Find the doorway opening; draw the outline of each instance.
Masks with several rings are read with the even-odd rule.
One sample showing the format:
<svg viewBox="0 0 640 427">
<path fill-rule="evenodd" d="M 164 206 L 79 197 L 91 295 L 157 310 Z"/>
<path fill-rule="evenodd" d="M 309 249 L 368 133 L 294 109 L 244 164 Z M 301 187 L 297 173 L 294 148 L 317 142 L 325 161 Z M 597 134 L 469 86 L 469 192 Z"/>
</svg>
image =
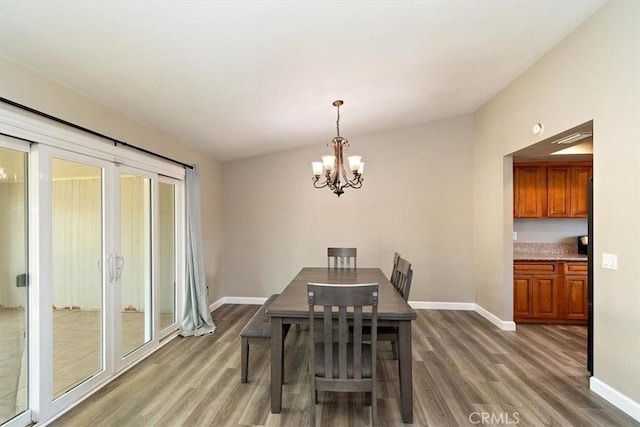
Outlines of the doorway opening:
<svg viewBox="0 0 640 427">
<path fill-rule="evenodd" d="M 512 153 L 513 214 L 513 320 L 518 325 L 538 325 L 542 328 L 549 328 L 549 334 L 561 333 L 565 334 L 568 350 L 573 343 L 580 351 L 576 361 L 593 373 L 592 359 L 593 291 L 592 257 L 590 251 L 592 247 L 592 195 L 591 186 L 593 174 L 593 121 L 589 121 L 516 152 Z"/>
</svg>

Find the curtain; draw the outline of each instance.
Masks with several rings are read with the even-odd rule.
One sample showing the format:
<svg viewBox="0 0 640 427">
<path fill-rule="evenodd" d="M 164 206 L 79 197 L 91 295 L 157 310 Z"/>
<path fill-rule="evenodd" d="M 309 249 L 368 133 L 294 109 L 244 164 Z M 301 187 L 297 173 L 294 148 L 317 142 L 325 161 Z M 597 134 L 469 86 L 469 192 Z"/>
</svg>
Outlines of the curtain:
<svg viewBox="0 0 640 427">
<path fill-rule="evenodd" d="M 215 328 L 209 309 L 205 274 L 204 269 L 204 261 L 202 243 L 201 220 L 200 183 L 198 167 L 194 165 L 193 169 L 186 168 L 186 275 L 184 311 L 180 336 L 198 336 L 213 333 Z"/>
</svg>

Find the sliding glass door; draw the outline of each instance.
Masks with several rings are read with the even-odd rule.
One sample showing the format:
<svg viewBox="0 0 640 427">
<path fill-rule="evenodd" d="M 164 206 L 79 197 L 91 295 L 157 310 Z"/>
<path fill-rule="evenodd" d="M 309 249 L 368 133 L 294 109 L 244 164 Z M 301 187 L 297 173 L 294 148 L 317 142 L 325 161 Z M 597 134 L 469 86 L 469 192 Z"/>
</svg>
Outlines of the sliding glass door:
<svg viewBox="0 0 640 427">
<path fill-rule="evenodd" d="M 184 213 L 183 168 L 162 160 L 111 144 L 46 120 L 20 114 L 0 106 L 0 276 L 0 426 L 22 427 L 33 423 L 47 422 L 77 403 L 177 335 L 181 313 L 184 279 Z"/>
</svg>

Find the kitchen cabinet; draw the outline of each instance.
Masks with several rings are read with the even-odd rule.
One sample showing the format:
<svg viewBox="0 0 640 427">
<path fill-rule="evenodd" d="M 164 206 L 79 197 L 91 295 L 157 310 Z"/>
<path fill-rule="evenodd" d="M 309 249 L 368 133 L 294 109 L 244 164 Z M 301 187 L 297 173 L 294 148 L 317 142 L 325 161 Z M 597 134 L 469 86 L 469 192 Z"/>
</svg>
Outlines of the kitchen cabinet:
<svg viewBox="0 0 640 427">
<path fill-rule="evenodd" d="M 564 316 L 566 319 L 579 320 L 587 321 L 588 317 L 587 305 L 588 301 L 588 285 L 587 264 L 583 262 L 578 263 L 564 263 Z"/>
<path fill-rule="evenodd" d="M 541 218 L 546 216 L 547 202 L 546 198 L 547 196 L 546 168 L 544 166 L 530 165 L 518 165 L 514 167 L 514 217 L 523 218 Z"/>
<path fill-rule="evenodd" d="M 588 216 L 588 203 L 587 196 L 588 182 L 592 175 L 592 162 L 574 162 L 572 163 L 524 163 L 514 164 L 514 218 L 584 218 Z"/>
<path fill-rule="evenodd" d="M 577 262 L 514 261 L 514 307 L 514 321 L 518 323 L 550 323 L 585 324 L 588 318 L 587 309 L 588 286 L 587 275 L 587 263 L 583 261 Z"/>
<path fill-rule="evenodd" d="M 547 171 L 547 217 L 570 217 L 571 203 L 570 199 L 571 191 L 571 181 L 570 183 L 571 172 L 569 166 L 548 166 Z"/>
<path fill-rule="evenodd" d="M 570 168 L 570 217 L 588 217 L 588 184 L 593 174 L 591 164 L 587 166 L 575 166 Z"/>
</svg>

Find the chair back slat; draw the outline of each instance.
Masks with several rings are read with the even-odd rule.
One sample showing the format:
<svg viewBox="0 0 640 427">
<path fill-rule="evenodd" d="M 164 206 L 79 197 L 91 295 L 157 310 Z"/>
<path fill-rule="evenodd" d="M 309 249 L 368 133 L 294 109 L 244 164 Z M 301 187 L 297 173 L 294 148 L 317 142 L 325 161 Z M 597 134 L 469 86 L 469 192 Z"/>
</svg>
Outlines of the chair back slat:
<svg viewBox="0 0 640 427">
<path fill-rule="evenodd" d="M 390 282 L 395 285 L 396 281 L 397 273 L 397 269 L 398 263 L 401 257 L 401 255 L 397 252 L 395 252 L 394 255 L 392 272 L 390 276 Z"/>
<path fill-rule="evenodd" d="M 323 321 L 324 337 L 325 371 L 325 378 L 333 378 L 333 336 L 332 313 L 332 306 L 324 306 L 324 316 Z M 310 328 L 314 327 L 314 323 L 310 323 Z"/>
<path fill-rule="evenodd" d="M 328 264 L 328 268 L 357 268 L 357 248 L 338 248 L 332 247 L 327 249 Z"/>
</svg>

